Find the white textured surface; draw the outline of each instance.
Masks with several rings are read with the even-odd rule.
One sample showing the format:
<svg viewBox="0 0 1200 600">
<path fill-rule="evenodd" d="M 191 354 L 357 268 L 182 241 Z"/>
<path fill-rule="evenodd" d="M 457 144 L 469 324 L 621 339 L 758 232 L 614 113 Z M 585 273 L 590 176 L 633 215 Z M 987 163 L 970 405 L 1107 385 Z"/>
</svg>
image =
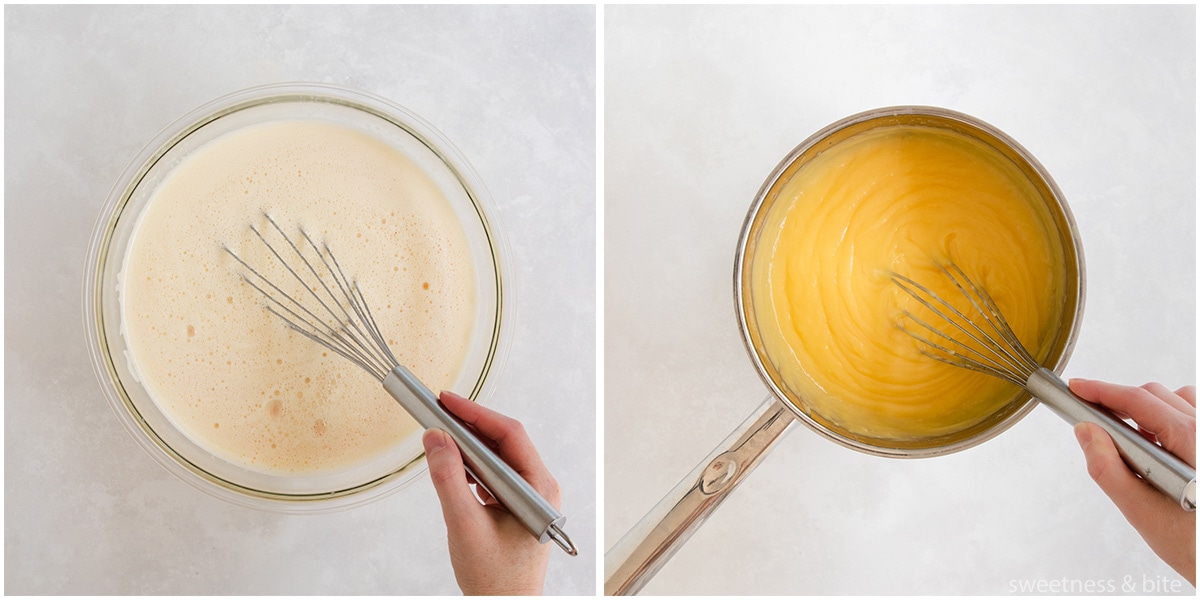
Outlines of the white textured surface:
<svg viewBox="0 0 1200 600">
<path fill-rule="evenodd" d="M 734 249 L 745 212 L 764 178 L 793 147 L 825 125 L 862 110 L 897 104 L 937 104 L 976 116 L 1006 131 L 1039 158 L 1063 189 L 1079 224 L 1087 262 L 1088 294 L 1082 333 L 1066 374 L 1138 384 L 1155 379 L 1173 387 L 1196 383 L 1195 7 L 656 7 L 608 6 L 605 11 L 605 548 L 609 547 L 767 395 L 738 337 L 730 285 Z M 644 590 L 660 594 L 908 594 L 1011 593 L 1016 585 L 1113 581 L 1116 593 L 1163 577 L 1189 595 L 1196 591 L 1157 559 L 1088 477 L 1071 428 L 1041 407 L 1011 430 L 975 449 L 944 458 L 906 461 L 868 457 L 826 441 L 803 427 L 793 430 Z"/>
<path fill-rule="evenodd" d="M 546 585 L 547 593 L 590 594 L 595 588 L 595 187 L 595 11 L 593 7 L 5 7 L 5 320 L 5 592 L 16 594 L 456 594 L 438 502 L 426 476 L 406 490 L 363 508 L 319 517 L 278 516 L 226 505 L 174 479 L 137 448 L 105 403 L 88 360 L 82 331 L 81 292 L 86 245 L 103 199 L 128 161 L 147 140 L 177 117 L 211 98 L 254 85 L 293 80 L 330 82 L 384 95 L 423 116 L 456 143 L 490 188 L 508 237 L 518 284 L 517 332 L 492 405 L 522 420 L 564 490 L 568 529 L 584 553 L 574 560 L 554 550 Z"/>
</svg>

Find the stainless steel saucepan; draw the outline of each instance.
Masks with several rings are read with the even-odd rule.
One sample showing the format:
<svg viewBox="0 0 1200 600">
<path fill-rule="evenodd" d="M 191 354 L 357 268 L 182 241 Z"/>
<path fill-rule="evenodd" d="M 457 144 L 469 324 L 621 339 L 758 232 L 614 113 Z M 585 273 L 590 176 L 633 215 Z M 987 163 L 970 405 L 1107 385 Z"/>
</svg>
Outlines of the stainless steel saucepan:
<svg viewBox="0 0 1200 600">
<path fill-rule="evenodd" d="M 1022 147 L 999 130 L 973 117 L 941 108 L 914 106 L 881 108 L 851 116 L 830 125 L 808 138 L 781 161 L 763 184 L 749 210 L 740 235 L 733 272 L 734 295 L 740 331 L 750 357 L 771 393 L 763 403 L 605 554 L 605 595 L 636 594 L 766 455 L 797 420 L 832 441 L 871 455 L 902 458 L 931 457 L 960 451 L 994 437 L 1016 423 L 1036 405 L 1028 394 L 1021 394 L 973 427 L 937 437 L 895 439 L 863 437 L 848 431 L 812 411 L 783 384 L 775 365 L 778 359 L 768 356 L 761 342 L 749 284 L 748 266 L 759 249 L 758 241 L 765 216 L 791 178 L 817 155 L 849 138 L 874 128 L 909 125 L 943 128 L 968 135 L 995 148 L 1027 176 L 1039 194 L 1063 246 L 1065 293 L 1061 299 L 1063 315 L 1045 364 L 1060 375 L 1074 347 L 1085 299 L 1084 264 L 1077 227 L 1062 194 L 1045 169 Z"/>
</svg>

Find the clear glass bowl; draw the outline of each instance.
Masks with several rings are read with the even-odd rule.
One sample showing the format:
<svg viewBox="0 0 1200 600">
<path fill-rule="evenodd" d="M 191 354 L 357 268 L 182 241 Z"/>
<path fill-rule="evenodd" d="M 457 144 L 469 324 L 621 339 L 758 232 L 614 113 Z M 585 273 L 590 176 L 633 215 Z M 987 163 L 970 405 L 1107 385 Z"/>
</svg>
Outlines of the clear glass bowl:
<svg viewBox="0 0 1200 600">
<path fill-rule="evenodd" d="M 513 302 L 507 249 L 496 223 L 494 205 L 476 172 L 447 138 L 415 114 L 381 97 L 326 84 L 290 83 L 251 88 L 220 97 L 186 114 L 149 141 L 123 172 L 103 206 L 90 243 L 85 272 L 84 313 L 89 352 L 104 395 L 127 430 L 150 456 L 180 479 L 209 494 L 238 505 L 284 513 L 311 513 L 342 509 L 373 501 L 408 485 L 426 469 L 419 432 L 368 464 L 346 471 L 310 476 L 270 475 L 245 469 L 212 455 L 175 427 L 129 370 L 128 350 L 123 335 L 118 290 L 126 253 L 139 216 L 161 181 L 192 151 L 230 131 L 272 120 L 318 119 L 357 129 L 387 142 L 423 167 L 447 197 L 467 234 L 476 275 L 477 301 L 473 336 L 463 366 L 453 388 L 479 402 L 488 397 L 507 354 Z"/>
</svg>

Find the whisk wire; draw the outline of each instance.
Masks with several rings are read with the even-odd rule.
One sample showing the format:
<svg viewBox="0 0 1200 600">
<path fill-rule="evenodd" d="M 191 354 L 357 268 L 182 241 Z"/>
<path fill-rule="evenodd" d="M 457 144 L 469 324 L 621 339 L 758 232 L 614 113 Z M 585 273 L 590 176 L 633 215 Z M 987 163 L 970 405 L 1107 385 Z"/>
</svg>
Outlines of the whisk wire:
<svg viewBox="0 0 1200 600">
<path fill-rule="evenodd" d="M 333 264 L 332 268 L 325 263 L 337 282 L 340 289 L 350 301 L 350 305 L 358 317 L 358 321 L 367 331 L 363 334 L 372 338 L 375 343 L 365 345 L 376 353 L 376 358 L 383 364 L 388 366 L 384 371 L 389 370 L 399 364 L 384 339 L 375 321 L 364 296 L 356 282 L 351 282 L 345 275 L 336 258 L 327 244 L 323 244 L 324 252 L 322 262 L 326 254 Z"/>
<path fill-rule="evenodd" d="M 1014 350 L 1025 360 L 1024 364 L 1030 367 L 1031 371 L 1037 369 L 1038 363 L 1027 350 L 1017 337 L 990 295 L 987 291 L 974 284 L 956 264 L 950 262 L 950 266 L 987 308 L 988 312 L 980 311 L 996 331 L 1009 343 L 1009 347 Z M 959 281 L 954 276 L 950 275 L 957 285 Z M 945 272 L 946 267 L 942 266 Z"/>
<path fill-rule="evenodd" d="M 1014 378 L 1026 379 L 1031 371 L 998 341 L 954 306 L 926 287 L 903 275 L 893 273 L 892 280 L 904 291 L 971 340 L 990 353 L 988 362 L 995 367 L 1012 375 L 1015 370 Z M 976 355 L 983 356 L 981 352 L 970 345 L 947 334 L 916 318 L 912 319 L 926 329 Z M 950 351 L 938 345 L 937 348 L 945 351 L 974 365 L 973 370 L 988 366 L 960 353 Z M 902 330 L 912 336 L 913 332 L 901 326 Z M 923 338 L 917 340 L 927 343 Z M 911 312 L 905 314 L 911 318 Z M 938 303 L 943 309 L 933 304 Z"/>
<path fill-rule="evenodd" d="M 343 282 L 345 278 L 344 274 L 339 278 L 340 269 L 335 273 L 324 256 L 327 252 L 332 258 L 332 251 L 324 244 L 324 251 L 315 243 L 303 228 L 298 228 L 300 233 L 307 242 L 334 280 L 343 296 L 348 299 L 355 314 L 361 317 L 360 312 L 354 304 L 353 299 L 347 291 L 347 287 Z M 344 320 L 340 322 L 350 324 L 354 329 L 356 341 L 363 341 L 360 336 L 365 335 L 361 330 L 350 313 L 325 282 L 323 277 L 317 273 L 310 263 L 301 255 L 301 258 L 318 279 L 327 293 L 342 313 Z"/>
<path fill-rule="evenodd" d="M 987 310 L 980 304 L 987 305 L 982 292 L 961 270 L 957 265 L 950 263 L 950 268 L 945 265 L 939 265 L 939 267 L 985 322 L 1000 339 L 994 337 L 980 326 L 975 320 L 958 313 L 968 324 L 982 335 L 992 344 L 988 348 L 1001 356 L 1006 364 L 1026 379 L 1038 366 L 1031 366 L 1022 360 L 1024 352 L 1023 348 L 1019 351 L 1012 346 L 1022 346 L 1005 322 L 1002 327 L 997 322 L 998 310 Z M 953 268 L 958 276 L 949 270 Z M 968 286 L 974 294 L 967 291 Z"/>
<path fill-rule="evenodd" d="M 1006 366 L 984 353 L 949 336 L 925 322 L 906 310 L 904 315 L 927 330 L 971 353 L 975 358 L 971 357 L 933 341 L 913 331 L 900 327 L 904 332 L 918 341 L 947 354 L 950 358 L 930 352 L 924 348 L 919 349 L 921 354 L 947 364 L 980 372 L 1004 379 L 1022 386 L 1023 382 L 1012 376 Z"/>
<path fill-rule="evenodd" d="M 908 277 L 895 273 L 890 274 L 892 281 L 911 297 L 971 341 L 973 344 L 951 335 L 906 311 L 903 316 L 949 344 L 939 343 L 899 323 L 898 327 L 921 344 L 919 349 L 922 354 L 948 364 L 988 374 L 1022 386 L 1041 367 L 1021 343 L 991 297 L 979 287 L 953 262 L 938 266 L 980 317 L 973 319 L 933 291 Z"/>
<path fill-rule="evenodd" d="M 226 246 L 221 247 L 244 267 L 278 294 L 287 299 L 311 317 L 323 325 L 323 321 L 304 306 L 296 301 L 289 295 L 239 257 L 239 256 Z M 267 299 L 292 315 L 296 320 L 304 322 L 315 329 L 320 329 L 317 325 L 312 324 L 308 319 L 300 315 L 249 279 L 243 273 L 242 280 L 261 294 Z M 291 320 L 279 315 L 291 324 Z M 268 309 L 273 308 L 268 305 Z"/>
<path fill-rule="evenodd" d="M 343 331 L 354 340 L 356 348 L 362 348 L 366 357 L 376 368 L 373 374 L 381 379 L 398 364 L 394 358 L 389 362 L 390 354 L 384 355 L 379 348 L 386 347 L 383 338 L 366 326 L 366 316 L 372 312 L 366 305 L 366 299 L 353 295 L 353 289 L 359 286 L 351 283 L 342 269 L 328 244 L 323 244 L 324 252 L 312 239 L 304 229 L 300 229 L 300 233 L 316 253 L 350 306 L 350 311 L 354 311 L 354 318 L 334 295 L 334 300 L 346 318 L 343 323 Z M 327 286 L 325 291 L 332 294 Z M 330 260 L 324 259 L 327 253 Z M 329 265 L 331 259 L 334 266 Z"/>
<path fill-rule="evenodd" d="M 325 282 L 324 278 L 317 271 L 292 240 L 269 215 L 263 214 L 275 229 L 284 239 L 316 279 L 329 297 L 342 313 L 342 317 L 338 316 L 321 298 L 314 288 L 301 278 L 289 264 L 280 257 L 268 243 L 271 250 L 284 266 L 322 306 L 339 325 L 339 330 L 350 336 L 354 346 L 369 351 L 369 347 L 362 338 L 362 333 L 347 310 Z M 333 275 L 321 251 L 302 228 L 298 228 L 301 234 L 309 243 L 326 268 Z M 260 233 L 259 239 L 267 243 Z"/>
<path fill-rule="evenodd" d="M 342 335 L 288 294 L 247 264 L 225 246 L 225 250 L 247 269 L 290 303 L 309 315 L 305 317 L 243 275 L 242 280 L 261 294 L 275 306 L 267 305 L 266 309 L 283 320 L 289 328 L 335 352 L 379 378 L 377 369 L 364 362 L 367 358 L 357 351 L 356 346 L 347 342 Z M 285 315 L 274 309 L 277 306 L 289 315 Z M 303 323 L 307 328 L 301 326 L 297 323 Z"/>
<path fill-rule="evenodd" d="M 374 366 L 364 362 L 350 350 L 352 347 L 339 344 L 331 344 L 319 336 L 297 325 L 285 316 L 274 310 L 272 307 L 268 306 L 267 310 L 271 312 L 283 320 L 288 328 L 325 347 L 345 358 L 374 376 L 379 379 L 376 369 Z"/>
<path fill-rule="evenodd" d="M 398 361 L 390 350 L 390 346 L 384 341 L 382 334 L 368 306 L 359 286 L 355 283 L 353 286 L 353 292 L 358 296 L 358 302 L 363 308 L 363 321 L 367 326 L 371 334 L 377 342 L 377 348 L 383 351 L 386 356 L 386 360 L 394 365 L 398 364 Z"/>
<path fill-rule="evenodd" d="M 300 233 L 316 254 L 327 275 L 323 275 L 282 228 L 268 214 L 263 214 L 316 280 L 316 285 L 306 279 L 282 257 L 274 245 L 254 226 L 249 227 L 291 276 L 321 307 L 329 317 L 321 317 L 303 303 L 283 290 L 223 244 L 222 248 L 274 293 L 268 291 L 243 274 L 242 279 L 270 302 L 265 308 L 285 322 L 289 328 L 350 361 L 381 381 L 398 363 L 385 342 L 358 286 L 345 275 L 328 245 L 318 246 L 301 227 Z M 326 278 L 332 278 L 337 292 L 327 283 Z M 317 290 L 323 290 L 328 297 L 323 297 Z"/>
<path fill-rule="evenodd" d="M 262 240 L 280 260 L 285 268 L 318 302 L 333 319 L 337 327 L 330 326 L 328 322 L 314 314 L 295 298 L 280 290 L 281 294 L 289 301 L 317 320 L 319 326 L 305 319 L 300 319 L 304 324 L 327 337 L 324 346 L 336 350 L 342 350 L 341 354 L 367 370 L 378 379 L 387 371 L 378 365 L 364 347 L 359 337 L 346 326 L 346 322 L 338 317 L 336 313 L 316 294 L 315 288 L 306 282 L 287 262 L 283 260 L 269 243 L 260 236 Z M 348 316 L 345 310 L 309 262 L 299 251 L 287 236 L 281 230 L 280 233 L 319 281 L 334 303 Z M 296 323 L 289 321 L 293 329 L 300 329 Z M 270 298 L 278 304 L 282 304 L 275 299 Z"/>
</svg>

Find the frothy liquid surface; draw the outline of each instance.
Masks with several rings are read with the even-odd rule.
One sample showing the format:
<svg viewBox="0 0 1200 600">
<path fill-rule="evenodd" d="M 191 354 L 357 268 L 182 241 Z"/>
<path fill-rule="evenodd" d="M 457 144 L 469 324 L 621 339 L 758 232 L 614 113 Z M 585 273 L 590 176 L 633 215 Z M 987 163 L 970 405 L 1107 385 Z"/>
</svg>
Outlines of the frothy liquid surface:
<svg viewBox="0 0 1200 600">
<path fill-rule="evenodd" d="M 907 275 L 958 306 L 970 306 L 935 265 L 953 260 L 974 282 L 989 292 L 1015 332 L 1035 358 L 1045 359 L 1061 318 L 1065 273 L 1063 248 L 1043 201 L 1025 175 L 998 151 L 964 135 L 933 127 L 893 126 L 874 129 L 845 140 L 810 161 L 786 183 L 768 212 L 751 266 L 751 297 L 766 354 L 806 412 L 814 413 L 857 436 L 903 440 L 921 439 L 951 434 L 974 426 L 1009 403 L 1020 392 L 1010 383 L 921 356 L 916 342 L 895 326 L 906 309 L 928 323 L 939 323 L 932 314 L 888 279 L 891 272 Z"/>
<path fill-rule="evenodd" d="M 231 132 L 194 151 L 165 179 L 148 204 L 131 242 L 121 283 L 123 325 L 135 373 L 159 407 L 191 439 L 222 459 L 267 474 L 317 474 L 354 467 L 376 458 L 417 431 L 418 426 L 371 376 L 341 357 L 294 332 L 263 308 L 264 298 L 238 278 L 243 269 L 221 249 L 222 242 L 256 268 L 275 260 L 248 228 L 251 223 L 264 232 L 271 228 L 261 213 L 267 212 L 292 235 L 299 224 L 318 242 L 328 243 L 348 277 L 356 279 L 394 355 L 433 390 L 450 389 L 459 373 L 472 330 L 475 304 L 474 275 L 467 238 L 449 203 L 424 171 L 396 149 L 367 134 L 331 123 L 301 120 L 268 122 Z M 278 284 L 288 276 L 278 267 L 268 267 L 262 272 Z"/>
</svg>

